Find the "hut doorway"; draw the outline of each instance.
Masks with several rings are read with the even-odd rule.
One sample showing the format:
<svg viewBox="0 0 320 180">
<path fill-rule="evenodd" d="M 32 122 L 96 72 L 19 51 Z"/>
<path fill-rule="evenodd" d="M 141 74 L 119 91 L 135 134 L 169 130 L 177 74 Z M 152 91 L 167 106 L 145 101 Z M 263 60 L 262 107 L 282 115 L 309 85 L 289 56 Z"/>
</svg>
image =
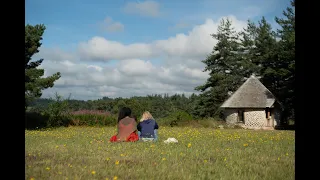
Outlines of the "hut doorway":
<svg viewBox="0 0 320 180">
<path fill-rule="evenodd" d="M 267 120 L 266 126 L 271 127 L 273 127 L 273 121 L 271 117 L 271 109 L 267 107 L 265 110 L 266 116 L 266 122 Z"/>
<path fill-rule="evenodd" d="M 238 122 L 243 123 L 244 123 L 244 110 L 238 110 Z"/>
</svg>

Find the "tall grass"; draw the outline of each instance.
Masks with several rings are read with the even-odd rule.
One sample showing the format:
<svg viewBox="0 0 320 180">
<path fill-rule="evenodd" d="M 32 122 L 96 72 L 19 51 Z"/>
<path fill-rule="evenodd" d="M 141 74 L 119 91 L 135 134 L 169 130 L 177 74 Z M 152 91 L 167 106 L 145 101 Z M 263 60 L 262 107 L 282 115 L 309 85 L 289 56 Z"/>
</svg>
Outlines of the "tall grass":
<svg viewBox="0 0 320 180">
<path fill-rule="evenodd" d="M 216 130 L 211 128 L 169 127 L 159 127 L 159 141 L 154 143 L 141 142 L 127 143 L 108 143 L 109 138 L 116 133 L 116 129 L 112 127 L 62 127 L 58 129 L 25 131 L 25 179 L 46 179 L 50 180 L 63 179 L 91 180 L 114 179 L 120 180 L 153 179 L 198 180 L 217 179 L 231 180 L 235 179 L 244 180 L 258 179 L 265 180 L 293 180 L 295 176 L 295 138 L 294 131 L 274 131 L 231 129 Z M 175 144 L 166 144 L 162 141 L 170 137 L 175 137 L 179 142 Z"/>
<path fill-rule="evenodd" d="M 79 126 L 109 126 L 116 125 L 117 121 L 117 119 L 116 115 L 113 115 L 108 112 L 95 110 L 79 110 L 81 111 L 76 111 L 71 113 L 71 121 L 70 125 Z"/>
</svg>

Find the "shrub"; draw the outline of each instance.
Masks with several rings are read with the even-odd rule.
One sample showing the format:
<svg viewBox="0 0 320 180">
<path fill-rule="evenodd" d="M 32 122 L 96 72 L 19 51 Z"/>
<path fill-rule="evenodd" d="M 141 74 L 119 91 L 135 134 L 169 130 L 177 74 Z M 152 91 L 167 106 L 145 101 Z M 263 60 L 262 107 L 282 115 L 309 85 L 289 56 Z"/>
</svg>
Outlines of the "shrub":
<svg viewBox="0 0 320 180">
<path fill-rule="evenodd" d="M 25 128 L 28 129 L 38 129 L 45 128 L 49 119 L 49 117 L 43 113 L 42 114 L 39 112 L 26 112 L 25 115 Z"/>
<path fill-rule="evenodd" d="M 117 124 L 117 118 L 116 116 L 111 114 L 108 112 L 102 111 L 86 110 L 82 110 L 80 111 L 76 111 L 71 113 L 71 124 L 69 125 L 80 126 L 112 126 Z"/>
<path fill-rule="evenodd" d="M 55 96 L 55 101 L 49 104 L 48 108 L 44 111 L 45 115 L 47 115 L 49 118 L 47 122 L 47 127 L 51 127 L 68 126 L 66 125 L 70 124 L 70 113 L 68 101 L 69 97 L 68 99 L 62 99 L 62 97 L 56 93 Z"/>
<path fill-rule="evenodd" d="M 178 126 L 184 123 L 189 122 L 193 119 L 192 115 L 188 114 L 187 112 L 181 111 L 176 111 L 174 112 L 169 114 L 169 116 L 164 118 L 159 119 L 159 125 L 170 126 Z"/>
</svg>

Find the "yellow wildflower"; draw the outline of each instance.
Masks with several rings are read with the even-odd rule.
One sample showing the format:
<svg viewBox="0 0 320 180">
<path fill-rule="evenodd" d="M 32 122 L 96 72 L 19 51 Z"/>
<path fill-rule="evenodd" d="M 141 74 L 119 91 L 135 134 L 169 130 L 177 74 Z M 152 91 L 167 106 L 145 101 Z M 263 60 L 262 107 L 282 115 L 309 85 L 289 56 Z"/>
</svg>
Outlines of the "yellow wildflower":
<svg viewBox="0 0 320 180">
<path fill-rule="evenodd" d="M 91 174 L 94 175 L 96 174 L 96 171 L 92 171 Z"/>
<path fill-rule="evenodd" d="M 119 178 L 116 176 L 114 176 L 113 180 L 117 180 Z"/>
<path fill-rule="evenodd" d="M 115 163 L 117 166 L 119 163 L 118 159 Z"/>
</svg>

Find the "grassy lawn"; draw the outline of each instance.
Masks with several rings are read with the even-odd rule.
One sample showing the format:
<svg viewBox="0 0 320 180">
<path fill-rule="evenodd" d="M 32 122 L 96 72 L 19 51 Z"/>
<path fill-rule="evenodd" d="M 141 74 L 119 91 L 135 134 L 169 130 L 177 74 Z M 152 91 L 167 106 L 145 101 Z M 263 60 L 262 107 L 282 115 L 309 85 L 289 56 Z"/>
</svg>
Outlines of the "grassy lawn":
<svg viewBox="0 0 320 180">
<path fill-rule="evenodd" d="M 25 131 L 25 157 L 26 179 L 78 180 L 105 179 L 132 179 L 136 180 L 141 179 L 219 179 L 227 180 L 242 179 L 248 180 L 255 179 L 285 180 L 295 178 L 295 131 L 263 131 L 227 129 L 222 130 L 205 128 L 182 128 L 160 127 L 159 134 L 160 138 L 158 142 L 112 143 L 107 142 L 116 131 L 113 127 L 70 127 L 43 131 Z M 162 142 L 169 137 L 173 137 L 179 140 L 179 144 L 166 144 Z"/>
</svg>

